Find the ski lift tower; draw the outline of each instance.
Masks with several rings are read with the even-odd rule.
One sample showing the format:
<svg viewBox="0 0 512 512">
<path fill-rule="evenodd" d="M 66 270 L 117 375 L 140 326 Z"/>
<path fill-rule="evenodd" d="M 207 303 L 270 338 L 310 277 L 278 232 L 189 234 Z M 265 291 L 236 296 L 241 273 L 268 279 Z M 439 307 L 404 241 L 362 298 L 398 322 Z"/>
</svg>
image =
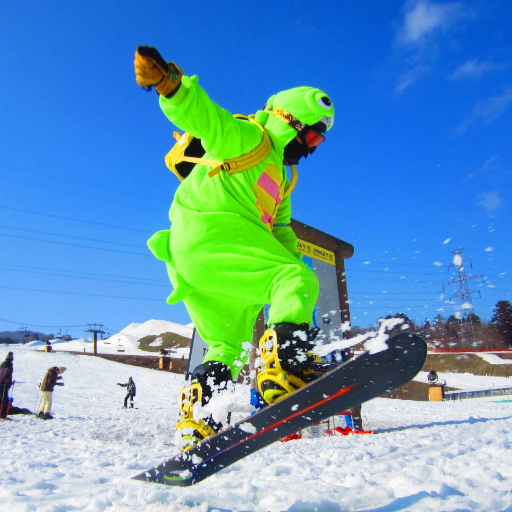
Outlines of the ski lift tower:
<svg viewBox="0 0 512 512">
<path fill-rule="evenodd" d="M 94 356 L 97 356 L 97 342 L 98 334 L 104 334 L 106 333 L 100 329 L 104 326 L 101 324 L 89 324 L 88 323 L 89 329 L 84 331 L 84 332 L 93 333 L 93 349 Z"/>
</svg>

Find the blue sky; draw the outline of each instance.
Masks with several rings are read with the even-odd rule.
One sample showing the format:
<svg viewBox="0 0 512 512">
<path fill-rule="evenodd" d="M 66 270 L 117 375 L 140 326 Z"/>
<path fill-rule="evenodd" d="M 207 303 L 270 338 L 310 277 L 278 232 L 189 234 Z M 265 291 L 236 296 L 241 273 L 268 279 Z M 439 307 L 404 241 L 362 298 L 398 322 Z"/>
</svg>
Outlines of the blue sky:
<svg viewBox="0 0 512 512">
<path fill-rule="evenodd" d="M 233 113 L 253 113 L 273 92 L 299 85 L 312 85 L 327 90 L 336 107 L 336 122 L 321 150 L 299 166 L 299 183 L 293 194 L 293 217 L 355 245 L 355 255 L 346 263 L 353 324 L 366 326 L 388 313 L 404 312 L 417 321 L 454 313 L 459 302 L 447 303 L 457 287 L 443 285 L 454 277 L 448 273 L 455 249 L 464 248 L 466 273 L 477 276 L 469 282 L 476 313 L 488 320 L 498 299 L 511 300 L 512 40 L 512 7 L 507 0 L 466 1 L 308 2 L 301 1 L 215 2 L 70 2 L 59 0 L 52 2 L 10 2 L 3 5 L 0 20 L 0 99 L 0 330 L 26 328 L 80 335 L 87 323 L 102 323 L 109 332 L 153 318 L 189 323 L 184 307 L 164 304 L 171 290 L 162 264 L 150 256 L 144 242 L 156 230 L 168 228 L 167 212 L 178 183 L 164 165 L 163 156 L 171 148 L 173 127 L 159 110 L 157 97 L 136 87 L 133 72 L 133 55 L 137 44 L 153 45 L 190 75 L 196 74 L 212 99 Z"/>
</svg>

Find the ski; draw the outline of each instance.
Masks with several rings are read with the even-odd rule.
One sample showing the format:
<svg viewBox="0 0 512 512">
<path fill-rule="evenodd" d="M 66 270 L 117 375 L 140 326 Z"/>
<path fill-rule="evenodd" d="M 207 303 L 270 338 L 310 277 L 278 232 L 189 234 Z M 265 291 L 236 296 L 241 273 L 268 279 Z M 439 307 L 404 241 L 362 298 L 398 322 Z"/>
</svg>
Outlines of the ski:
<svg viewBox="0 0 512 512">
<path fill-rule="evenodd" d="M 189 486 L 195 484 L 228 466 L 288 435 L 340 412 L 377 397 L 409 382 L 421 369 L 426 358 L 427 348 L 422 338 L 413 334 L 401 333 L 386 340 L 387 349 L 374 353 L 366 352 L 332 370 L 285 399 L 263 409 L 200 443 L 186 452 L 181 452 L 158 466 L 132 478 L 139 480 L 175 486 Z"/>
</svg>

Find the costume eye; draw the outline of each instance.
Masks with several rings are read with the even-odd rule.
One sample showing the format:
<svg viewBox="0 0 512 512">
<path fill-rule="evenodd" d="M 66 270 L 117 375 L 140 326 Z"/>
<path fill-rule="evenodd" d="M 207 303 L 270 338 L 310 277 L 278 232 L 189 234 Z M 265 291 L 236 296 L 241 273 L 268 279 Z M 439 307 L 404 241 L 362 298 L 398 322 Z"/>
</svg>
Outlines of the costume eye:
<svg viewBox="0 0 512 512">
<path fill-rule="evenodd" d="M 323 96 L 325 97 L 320 98 L 317 102 L 320 106 L 328 110 L 329 110 L 331 106 L 331 102 L 329 98 L 327 96 Z"/>
</svg>

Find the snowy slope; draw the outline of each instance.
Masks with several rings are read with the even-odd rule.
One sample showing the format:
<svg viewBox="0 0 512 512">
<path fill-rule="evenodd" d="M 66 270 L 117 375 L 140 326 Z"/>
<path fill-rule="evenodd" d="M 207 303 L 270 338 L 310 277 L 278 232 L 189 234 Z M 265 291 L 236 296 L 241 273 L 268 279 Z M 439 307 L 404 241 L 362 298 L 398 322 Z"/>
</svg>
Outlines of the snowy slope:
<svg viewBox="0 0 512 512">
<path fill-rule="evenodd" d="M 168 321 L 160 320 L 149 320 L 143 323 L 132 323 L 123 329 L 118 333 L 105 340 L 98 339 L 97 344 L 97 352 L 104 354 L 115 354 L 122 352 L 128 355 L 154 355 L 156 352 L 150 352 L 139 350 L 139 340 L 146 336 L 155 335 L 157 336 L 164 333 L 174 333 L 187 338 L 192 338 L 193 330 L 193 324 L 183 325 Z M 51 340 L 52 350 L 59 351 L 84 352 L 93 353 L 93 342 L 92 338 L 82 338 L 69 341 L 65 341 L 61 339 Z M 176 357 L 184 356 L 188 359 L 189 347 L 175 349 L 170 355 Z M 46 344 L 40 341 L 28 342 L 27 346 L 40 350 L 44 350 Z M 155 346 L 158 346 L 158 341 L 156 340 Z"/>
<path fill-rule="evenodd" d="M 0 511 L 5 512 L 59 512 L 70 511 L 103 512 L 194 512 L 235 511 L 340 512 L 344 511 L 375 512 L 476 511 L 481 512 L 512 511 L 512 403 L 463 402 L 459 403 L 433 403 L 376 399 L 363 407 L 364 427 L 375 429 L 376 435 L 304 439 L 283 444 L 277 443 L 230 467 L 192 488 L 170 488 L 133 481 L 130 477 L 176 453 L 172 440 L 177 411 L 177 394 L 183 383 L 182 376 L 118 364 L 107 360 L 62 353 L 46 354 L 24 347 L 0 347 L 0 360 L 4 360 L 8 350 L 14 350 L 15 376 L 15 404 L 33 409 L 38 385 L 48 367 L 55 365 L 69 368 L 64 374 L 65 387 L 55 389 L 54 401 L 55 420 L 46 422 L 31 416 L 14 416 L 13 422 L 0 422 Z M 126 382 L 131 375 L 137 384 L 136 410 L 121 410 L 125 389 L 116 386 L 116 382 Z"/>
<path fill-rule="evenodd" d="M 186 326 L 168 321 L 152 319 L 141 324 L 137 323 L 132 323 L 119 332 L 116 336 L 123 337 L 128 341 L 133 340 L 138 340 L 145 336 L 152 335 L 157 335 L 168 332 L 172 332 L 191 339 L 193 329 L 190 325 Z"/>
</svg>

